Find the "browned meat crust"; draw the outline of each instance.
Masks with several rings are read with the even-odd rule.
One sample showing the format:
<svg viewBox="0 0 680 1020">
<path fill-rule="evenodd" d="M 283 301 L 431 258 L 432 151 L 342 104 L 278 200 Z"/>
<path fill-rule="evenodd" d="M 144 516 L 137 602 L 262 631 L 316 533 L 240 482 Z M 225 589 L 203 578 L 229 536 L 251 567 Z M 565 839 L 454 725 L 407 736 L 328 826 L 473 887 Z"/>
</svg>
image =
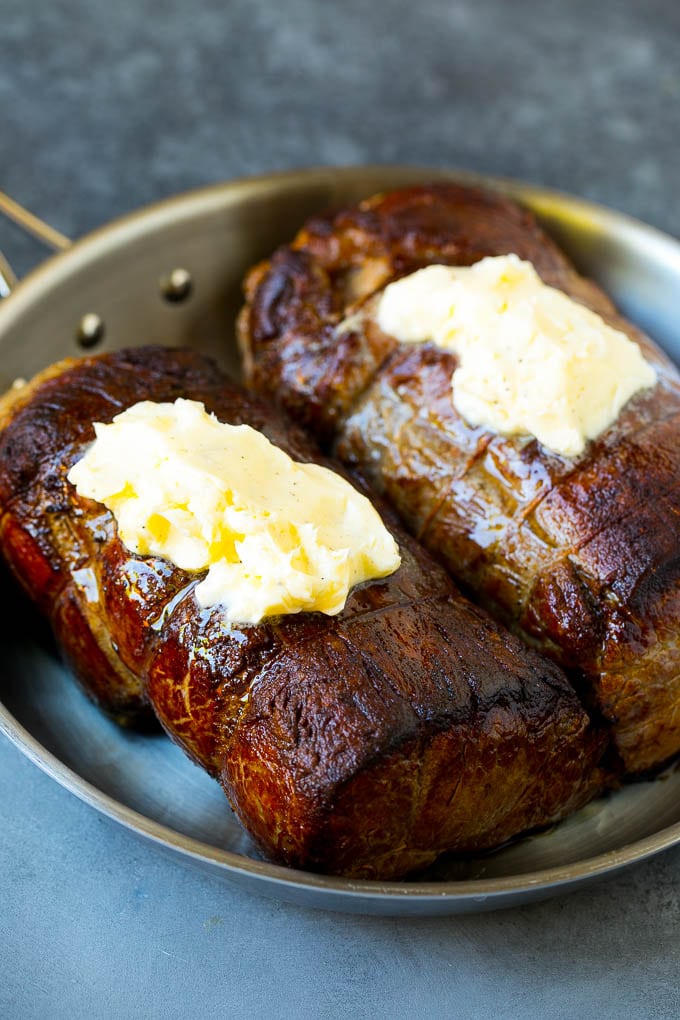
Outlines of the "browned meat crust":
<svg viewBox="0 0 680 1020">
<path fill-rule="evenodd" d="M 147 348 L 60 363 L 6 398 L 0 410 L 0 546 L 13 572 L 50 619 L 62 648 L 87 691 L 113 716 L 131 722 L 152 708 L 173 740 L 221 782 L 237 814 L 268 855 L 291 865 L 357 876 L 394 877 L 432 861 L 442 850 L 473 850 L 495 846 L 522 831 L 560 818 L 590 797 L 603 782 L 597 763 L 603 745 L 562 673 L 492 622 L 455 591 L 445 571 L 389 519 L 402 551 L 403 565 L 392 577 L 356 587 L 339 617 L 309 614 L 271 619 L 258 626 L 228 629 L 219 611 L 200 610 L 192 592 L 201 575 L 188 574 L 159 559 L 132 555 L 118 540 L 114 519 L 100 504 L 78 497 L 65 475 L 93 437 L 92 420 L 106 421 L 139 399 L 172 400 L 180 395 L 203 401 L 222 421 L 250 423 L 299 460 L 318 459 L 309 441 L 265 406 L 222 377 L 211 362 L 193 353 Z"/>
<path fill-rule="evenodd" d="M 629 772 L 652 769 L 680 751 L 680 378 L 673 366 L 651 341 L 620 317 L 604 293 L 580 276 L 528 213 L 501 195 L 455 184 L 413 188 L 370 199 L 360 206 L 308 222 L 292 244 L 252 270 L 246 281 L 247 304 L 239 318 L 239 336 L 251 385 L 274 394 L 294 416 L 334 442 L 338 457 L 361 471 L 374 489 L 386 495 L 409 528 L 494 615 L 582 679 L 589 699 L 610 723 L 618 749 Z M 392 279 L 431 263 L 470 264 L 482 257 L 512 252 L 533 262 L 544 281 L 588 305 L 636 340 L 659 372 L 659 385 L 630 401 L 615 424 L 576 461 L 552 455 L 535 441 L 508 439 L 465 425 L 452 405 L 450 381 L 456 357 L 431 345 L 405 346 L 379 331 L 371 317 L 372 295 Z"/>
</svg>

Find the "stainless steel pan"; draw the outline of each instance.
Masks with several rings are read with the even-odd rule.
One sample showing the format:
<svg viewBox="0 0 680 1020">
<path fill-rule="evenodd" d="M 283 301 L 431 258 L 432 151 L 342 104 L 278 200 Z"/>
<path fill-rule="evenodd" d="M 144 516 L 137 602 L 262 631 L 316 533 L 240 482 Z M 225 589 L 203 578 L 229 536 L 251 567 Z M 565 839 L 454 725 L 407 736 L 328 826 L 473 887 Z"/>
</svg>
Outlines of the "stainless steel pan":
<svg viewBox="0 0 680 1020">
<path fill-rule="evenodd" d="M 573 198 L 520 183 L 427 168 L 378 166 L 305 170 L 227 183 L 174 198 L 115 222 L 70 246 L 66 238 L 7 201 L 3 209 L 54 246 L 65 248 L 16 287 L 7 261 L 0 260 L 0 292 L 14 291 L 0 303 L 0 385 L 4 387 L 67 355 L 155 342 L 190 346 L 212 354 L 232 375 L 240 375 L 233 326 L 241 300 L 240 283 L 246 268 L 290 237 L 306 217 L 326 207 L 357 200 L 377 191 L 429 179 L 465 179 L 503 190 L 530 206 L 584 272 L 598 280 L 625 311 L 680 361 L 680 243 L 632 219 Z M 443 914 L 505 907 L 573 888 L 680 843 L 680 771 L 604 797 L 553 830 L 486 856 L 467 860 L 443 860 L 417 879 L 396 883 L 350 881 L 288 870 L 262 860 L 231 814 L 219 788 L 163 736 L 147 737 L 121 731 L 101 716 L 73 684 L 30 613 L 19 603 L 1 644 L 0 730 L 53 778 L 99 810 L 185 860 L 212 869 L 251 890 L 309 906 L 376 914 Z"/>
</svg>

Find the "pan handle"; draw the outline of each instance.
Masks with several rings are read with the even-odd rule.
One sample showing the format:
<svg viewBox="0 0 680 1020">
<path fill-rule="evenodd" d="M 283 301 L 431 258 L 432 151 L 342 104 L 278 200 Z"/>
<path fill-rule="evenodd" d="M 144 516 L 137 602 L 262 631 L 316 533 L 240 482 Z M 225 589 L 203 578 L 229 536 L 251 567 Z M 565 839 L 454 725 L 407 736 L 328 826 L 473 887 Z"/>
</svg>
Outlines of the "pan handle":
<svg viewBox="0 0 680 1020">
<path fill-rule="evenodd" d="M 0 212 L 24 229 L 28 233 L 37 238 L 54 251 L 63 250 L 71 246 L 71 240 L 65 235 L 40 219 L 22 206 L 4 192 L 0 191 Z M 18 278 L 6 258 L 0 250 L 0 299 L 9 295 L 16 285 Z"/>
<path fill-rule="evenodd" d="M 0 299 L 6 297 L 10 294 L 17 282 L 17 278 L 11 266 L 0 250 Z"/>
</svg>

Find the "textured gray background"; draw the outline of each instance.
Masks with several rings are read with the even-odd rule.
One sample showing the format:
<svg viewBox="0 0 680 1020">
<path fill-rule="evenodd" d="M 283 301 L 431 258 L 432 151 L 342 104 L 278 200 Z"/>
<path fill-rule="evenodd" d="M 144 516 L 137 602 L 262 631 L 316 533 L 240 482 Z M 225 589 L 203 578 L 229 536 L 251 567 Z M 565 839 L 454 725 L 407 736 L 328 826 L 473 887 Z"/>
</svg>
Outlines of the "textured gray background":
<svg viewBox="0 0 680 1020">
<path fill-rule="evenodd" d="M 311 0 L 204 2 L 105 0 L 0 0 L 0 187 L 74 238 L 129 209 L 196 185 L 272 169 L 317 164 L 404 162 L 451 166 L 509 176 L 555 187 L 614 206 L 680 237 L 680 5 L 674 0 L 605 2 L 545 0 L 315 3 Z M 504 913 L 435 920 L 386 920 L 311 912 L 248 896 L 219 880 L 188 869 L 94 812 L 54 784 L 4 740 L 0 742 L 0 1015 L 4 1017 L 537 1017 L 677 1017 L 680 1013 L 680 852 L 672 851 L 579 893 Z M 23 274 L 44 254 L 13 227 L 0 221 L 0 245 Z"/>
</svg>

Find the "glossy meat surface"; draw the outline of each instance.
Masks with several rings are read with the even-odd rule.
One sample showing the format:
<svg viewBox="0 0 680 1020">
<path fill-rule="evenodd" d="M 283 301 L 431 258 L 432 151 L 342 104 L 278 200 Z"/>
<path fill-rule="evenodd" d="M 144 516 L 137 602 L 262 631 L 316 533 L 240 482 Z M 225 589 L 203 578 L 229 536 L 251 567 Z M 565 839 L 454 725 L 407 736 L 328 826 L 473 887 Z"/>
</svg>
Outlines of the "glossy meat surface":
<svg viewBox="0 0 680 1020">
<path fill-rule="evenodd" d="M 327 438 L 341 459 L 361 471 L 374 489 L 386 496 L 411 531 L 491 613 L 572 672 L 592 707 L 608 721 L 625 768 L 632 773 L 656 767 L 680 751 L 680 377 L 665 355 L 619 315 L 603 292 L 581 277 L 528 213 L 501 195 L 458 185 L 435 185 L 392 193 L 308 223 L 292 243 L 252 270 L 246 282 L 247 303 L 238 323 L 247 374 L 253 387 L 274 394 L 293 415 Z M 451 383 L 456 357 L 430 344 L 404 346 L 378 329 L 373 316 L 378 293 L 389 281 L 431 263 L 468 265 L 485 256 L 513 253 L 532 262 L 544 281 L 586 304 L 638 342 L 659 373 L 657 386 L 632 398 L 615 423 L 577 459 L 561 458 L 527 438 L 506 438 L 465 424 L 452 405 Z"/>
<path fill-rule="evenodd" d="M 393 576 L 355 588 L 340 615 L 305 614 L 273 618 L 257 626 L 229 628 L 219 610 L 199 609 L 192 592 L 202 574 L 188 574 L 160 559 L 133 555 L 120 543 L 112 515 L 99 503 L 79 497 L 65 476 L 93 438 L 92 421 L 106 421 L 139 399 L 172 400 L 180 395 L 201 401 L 223 421 L 251 424 L 299 460 L 318 459 L 303 433 L 220 375 L 210 361 L 188 351 L 144 348 L 63 362 L 4 398 L 0 411 L 0 547 L 14 574 L 50 619 L 63 650 L 84 687 L 106 711 L 126 723 L 154 712 L 171 737 L 196 761 L 220 781 L 237 815 L 269 856 L 295 866 L 356 876 L 395 877 L 428 863 L 444 850 L 474 850 L 494 846 L 525 830 L 558 819 L 594 795 L 604 779 L 598 766 L 603 744 L 560 669 L 529 650 L 459 595 L 444 570 L 388 517 L 404 563 Z"/>
</svg>

